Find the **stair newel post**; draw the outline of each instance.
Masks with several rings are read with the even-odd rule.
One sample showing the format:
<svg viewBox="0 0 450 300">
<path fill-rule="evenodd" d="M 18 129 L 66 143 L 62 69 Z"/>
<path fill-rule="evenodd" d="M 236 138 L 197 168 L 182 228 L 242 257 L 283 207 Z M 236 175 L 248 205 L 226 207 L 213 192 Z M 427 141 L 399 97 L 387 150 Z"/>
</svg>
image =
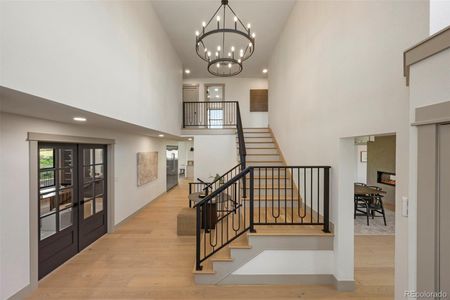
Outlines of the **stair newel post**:
<svg viewBox="0 0 450 300">
<path fill-rule="evenodd" d="M 202 205 L 197 205 L 196 208 L 196 270 L 198 271 L 202 270 L 201 261 L 200 263 L 201 257 L 200 259 L 201 252 L 200 254 L 201 240 L 201 210 L 200 206 Z"/>
<path fill-rule="evenodd" d="M 324 188 L 324 205 L 323 209 L 324 213 L 323 219 L 324 217 L 324 226 L 323 231 L 327 233 L 331 232 L 330 231 L 329 226 L 329 211 L 330 185 L 329 177 L 330 175 L 330 168 L 326 167 L 324 169 L 324 182 L 323 180 Z"/>
<path fill-rule="evenodd" d="M 254 228 L 254 168 L 252 167 L 250 167 L 250 190 L 249 194 L 250 198 L 250 232 L 254 233 L 255 232 L 256 232 Z"/>
</svg>

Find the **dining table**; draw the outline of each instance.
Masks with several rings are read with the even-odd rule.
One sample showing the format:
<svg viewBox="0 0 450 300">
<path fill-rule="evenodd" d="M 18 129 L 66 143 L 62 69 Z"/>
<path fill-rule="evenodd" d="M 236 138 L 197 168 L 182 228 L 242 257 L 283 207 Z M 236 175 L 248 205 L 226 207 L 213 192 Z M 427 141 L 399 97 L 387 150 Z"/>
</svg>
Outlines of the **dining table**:
<svg viewBox="0 0 450 300">
<path fill-rule="evenodd" d="M 355 184 L 354 187 L 354 194 L 357 195 L 371 195 L 382 194 L 386 194 L 386 191 L 380 190 L 378 190 L 369 186 L 364 186 Z"/>
</svg>

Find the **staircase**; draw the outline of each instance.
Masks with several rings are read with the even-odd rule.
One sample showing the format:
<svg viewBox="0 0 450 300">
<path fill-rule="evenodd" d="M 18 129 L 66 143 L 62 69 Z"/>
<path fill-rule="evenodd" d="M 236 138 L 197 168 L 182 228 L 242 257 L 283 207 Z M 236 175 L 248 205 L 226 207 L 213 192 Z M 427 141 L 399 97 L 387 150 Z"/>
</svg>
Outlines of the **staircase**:
<svg viewBox="0 0 450 300">
<path fill-rule="evenodd" d="M 236 144 L 239 164 L 210 183 L 197 182 L 190 185 L 190 199 L 194 204 L 196 220 L 196 245 L 194 273 L 195 281 L 202 284 L 266 284 L 275 283 L 332 284 L 334 279 L 328 263 L 333 258 L 333 236 L 329 229 L 329 186 L 330 166 L 287 166 L 270 128 L 243 128 L 238 101 L 227 101 L 217 104 L 223 111 L 224 118 L 220 123 L 220 128 L 236 128 Z M 211 103 L 207 102 L 183 103 L 183 128 L 208 127 L 210 123 L 200 118 L 196 112 L 211 109 Z M 280 265 L 290 265 L 291 261 L 302 262 L 294 269 L 303 273 L 292 276 L 285 274 L 277 277 L 278 260 L 283 259 L 287 253 L 293 253 L 295 257 L 286 261 L 278 261 Z M 276 269 L 259 271 L 260 276 L 254 276 L 252 264 L 258 266 Z M 319 275 L 315 264 L 311 265 L 311 261 L 322 262 Z M 271 261 L 272 265 L 259 262 L 262 258 Z M 267 277 L 264 272 L 276 275 Z"/>
<path fill-rule="evenodd" d="M 322 230 L 322 226 L 312 225 L 299 226 L 288 224 L 301 222 L 308 223 L 320 223 L 324 218 L 320 215 L 316 218 L 309 208 L 303 207 L 297 203 L 303 203 L 301 199 L 305 194 L 300 193 L 294 180 L 293 168 L 287 167 L 270 128 L 243 128 L 246 152 L 246 167 L 256 167 L 253 171 L 253 186 L 249 175 L 245 177 L 246 185 L 240 184 L 239 194 L 242 196 L 245 188 L 247 197 L 241 197 L 245 207 L 252 187 L 253 191 L 254 207 L 253 218 L 256 232 L 246 231 L 235 231 L 228 221 L 224 228 L 216 228 L 212 230 L 200 240 L 200 245 L 206 246 L 202 253 L 215 253 L 203 263 L 202 270 L 198 270 L 194 267 L 195 282 L 199 284 L 273 284 L 280 280 L 280 276 L 253 276 L 240 274 L 239 270 L 257 256 L 268 250 L 333 251 L 333 234 Z M 292 279 L 297 284 L 333 284 L 333 279 L 331 275 L 316 276 L 316 275 L 298 277 Z M 242 232 L 242 234 L 218 251 L 214 251 L 212 246 L 219 241 Z M 249 213 L 240 211 L 242 219 Z M 302 211 L 303 218 L 298 217 L 297 211 Z M 237 138 L 237 153 L 240 154 L 239 143 Z M 280 224 L 284 226 L 271 225 L 270 224 Z M 282 280 L 290 280 L 284 276 Z"/>
</svg>

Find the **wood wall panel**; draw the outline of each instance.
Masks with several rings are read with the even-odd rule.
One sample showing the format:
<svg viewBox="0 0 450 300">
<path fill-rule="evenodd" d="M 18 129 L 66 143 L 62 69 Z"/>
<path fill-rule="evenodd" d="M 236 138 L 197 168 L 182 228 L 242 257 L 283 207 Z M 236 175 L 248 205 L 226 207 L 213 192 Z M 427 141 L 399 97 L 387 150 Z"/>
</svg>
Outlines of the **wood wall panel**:
<svg viewBox="0 0 450 300">
<path fill-rule="evenodd" d="M 250 112 L 268 112 L 268 90 L 266 89 L 254 89 L 250 90 Z"/>
</svg>

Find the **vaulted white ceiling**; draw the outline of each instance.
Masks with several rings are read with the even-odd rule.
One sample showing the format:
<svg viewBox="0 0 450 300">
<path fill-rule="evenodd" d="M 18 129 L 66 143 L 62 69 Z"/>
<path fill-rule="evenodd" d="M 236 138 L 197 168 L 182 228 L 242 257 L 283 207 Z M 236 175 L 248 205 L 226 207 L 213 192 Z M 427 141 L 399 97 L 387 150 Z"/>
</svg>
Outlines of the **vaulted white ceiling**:
<svg viewBox="0 0 450 300">
<path fill-rule="evenodd" d="M 183 67 L 191 70 L 190 74 L 184 74 L 185 78 L 214 77 L 206 70 L 207 64 L 196 55 L 195 48 L 195 30 L 201 30 L 201 21 L 208 21 L 220 4 L 220 0 L 199 0 L 195 1 L 185 0 L 153 0 L 152 2 L 162 24 L 178 54 L 183 64 Z M 292 9 L 295 4 L 296 0 L 229 0 L 229 4 L 242 20 L 244 22 L 248 22 L 252 24 L 252 31 L 257 32 L 255 52 L 251 58 L 244 63 L 244 70 L 237 76 L 244 77 L 266 77 L 261 71 L 267 67 L 270 57 Z"/>
</svg>

